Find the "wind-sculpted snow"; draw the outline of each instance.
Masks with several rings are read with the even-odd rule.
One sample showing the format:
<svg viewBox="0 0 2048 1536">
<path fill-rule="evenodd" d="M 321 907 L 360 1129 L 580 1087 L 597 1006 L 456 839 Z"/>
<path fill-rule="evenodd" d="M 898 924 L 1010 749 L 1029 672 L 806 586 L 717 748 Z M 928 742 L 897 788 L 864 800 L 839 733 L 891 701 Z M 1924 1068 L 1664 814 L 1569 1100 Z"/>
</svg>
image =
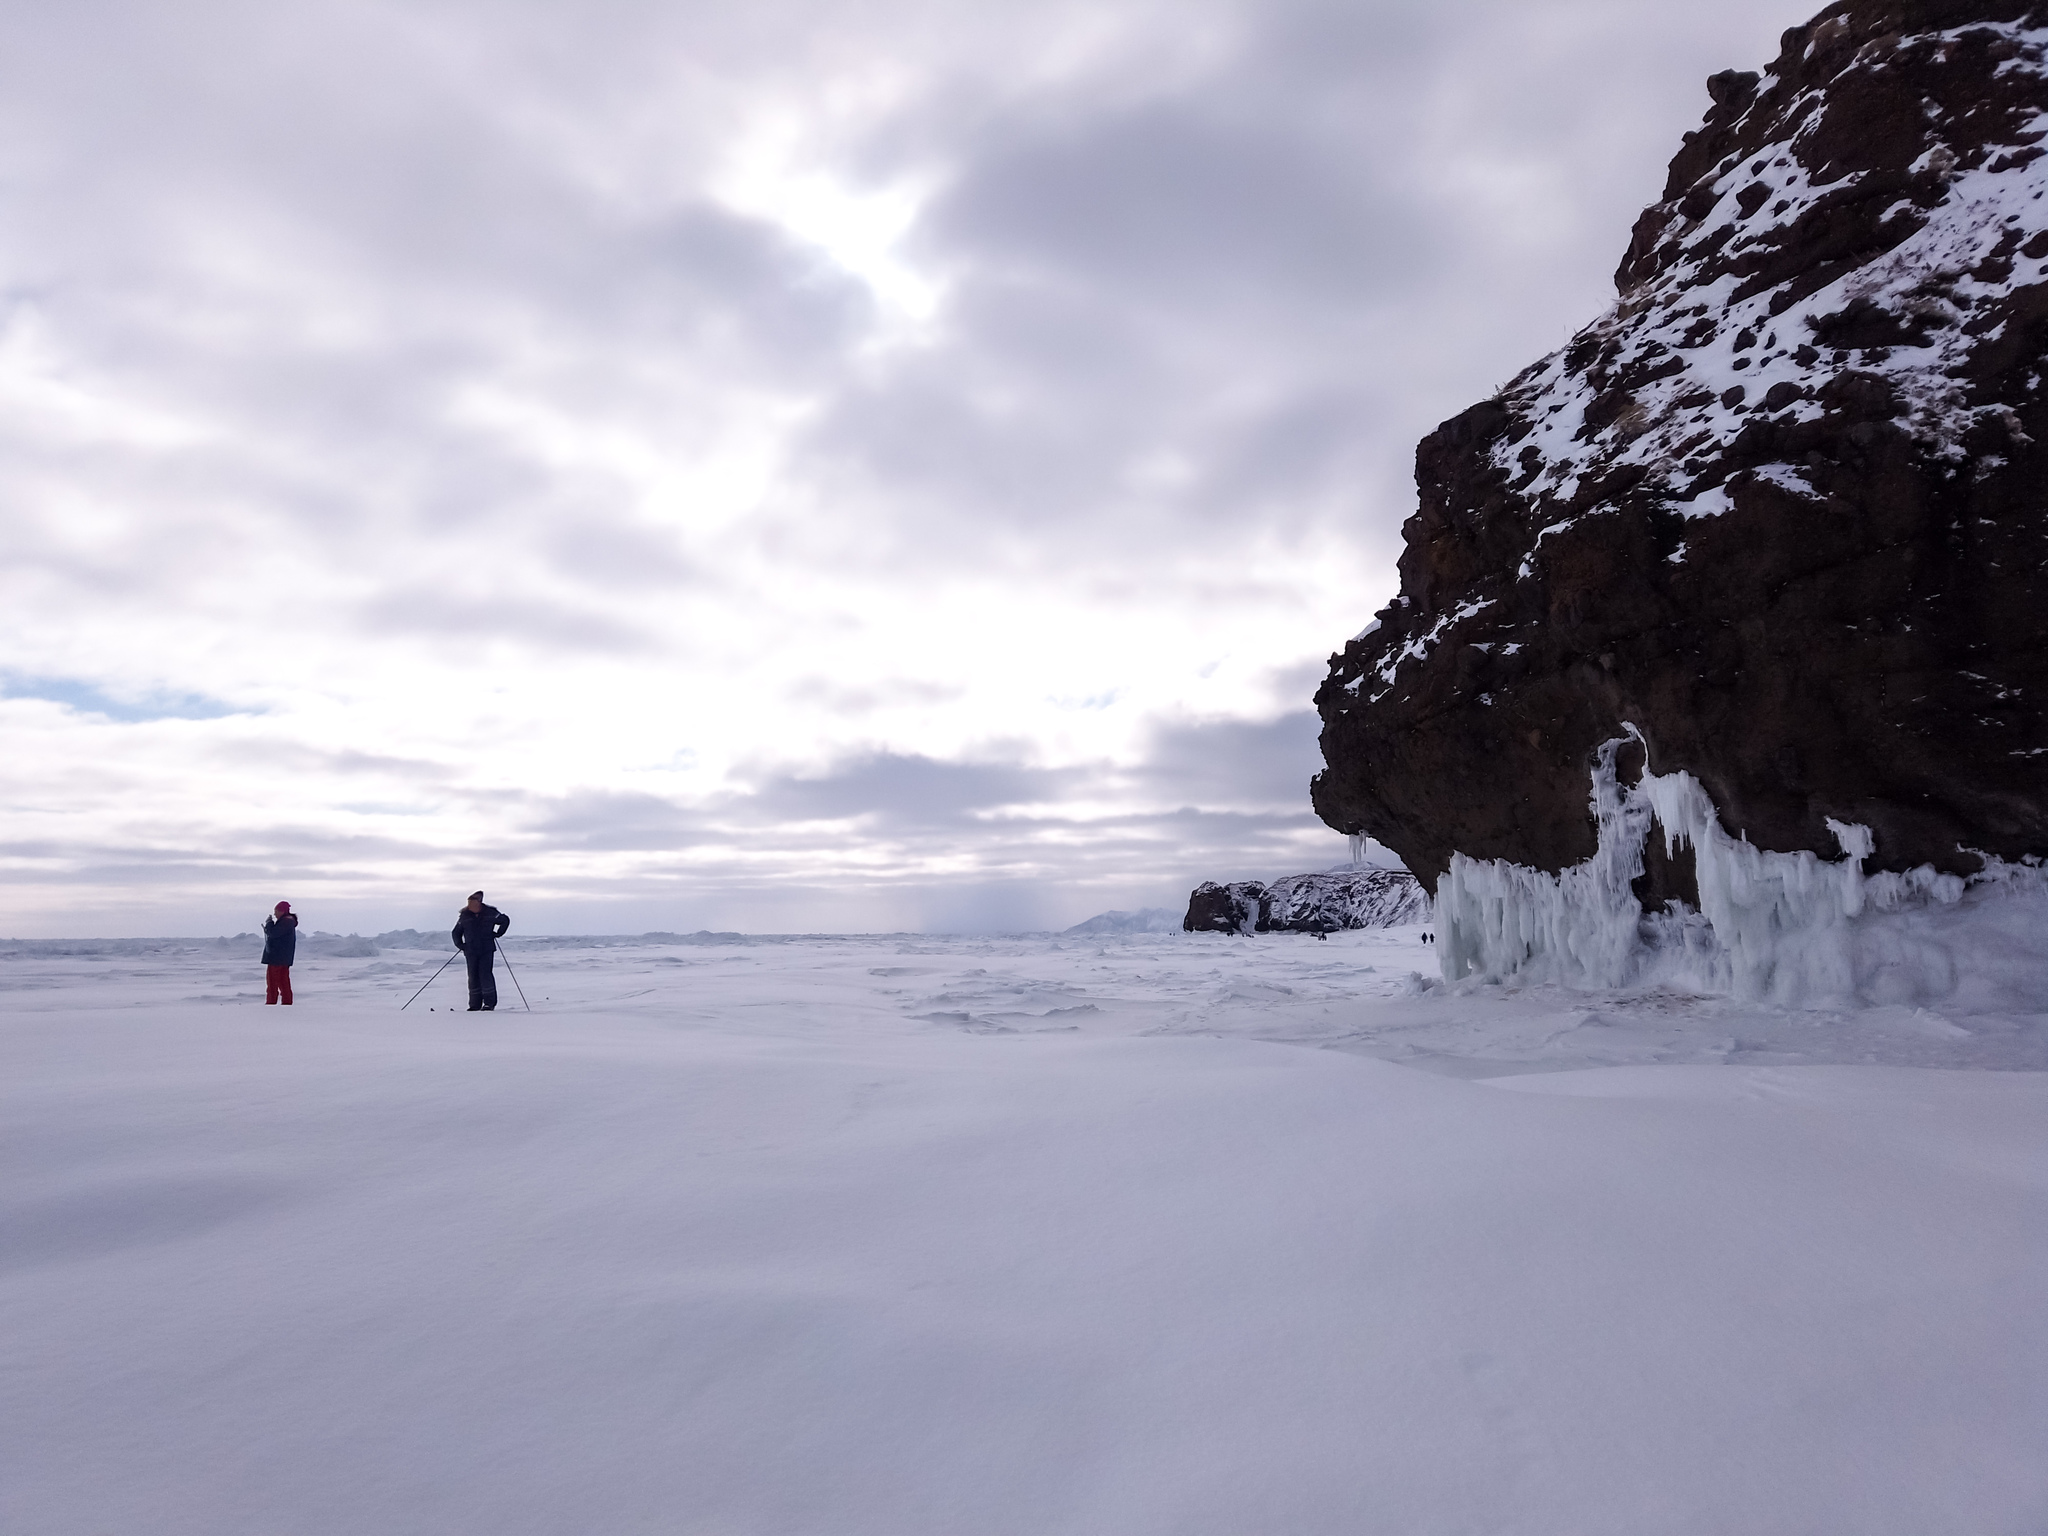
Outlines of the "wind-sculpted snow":
<svg viewBox="0 0 2048 1536">
<path fill-rule="evenodd" d="M 2004 0 L 1850 0 L 1791 30 L 1766 74 L 1724 72 L 1709 80 L 1712 108 L 1672 161 L 1664 195 L 1634 226 L 1612 311 L 1424 440 L 1416 452 L 1420 509 L 1407 526 L 1401 594 L 1335 657 L 1319 695 L 1327 769 L 1313 787 L 1317 810 L 1338 831 L 1377 836 L 1430 884 L 1461 858 L 1560 875 L 1594 856 L 1597 826 L 1583 813 L 1586 765 L 1626 720 L 1637 723 L 1663 768 L 1692 774 L 1730 825 L 1762 851 L 1834 858 L 1833 823 L 1869 828 L 1873 871 L 1932 870 L 1961 878 L 2048 852 L 2048 210 L 2048 9 Z M 1698 896 L 1681 881 L 1652 900 Z"/>
<path fill-rule="evenodd" d="M 1430 952 L 1414 927 L 1305 936 L 507 940 L 535 1012 L 463 1013 L 459 974 L 398 1009 L 442 957 L 415 949 L 301 962 L 293 1008 L 264 1007 L 254 958 L 204 942 L 0 957 L 0 1109 L 9 1173 L 0 1191 L 1 1529 L 41 1536 L 795 1532 L 831 1536 L 1242 1536 L 1516 1530 L 1526 1536 L 2018 1532 L 2048 1527 L 2048 1333 L 2031 1323 L 2048 1270 L 2048 1040 L 2042 1015 L 1958 1015 L 1908 1007 L 1791 1013 L 1723 998 L 1423 982 Z"/>
</svg>

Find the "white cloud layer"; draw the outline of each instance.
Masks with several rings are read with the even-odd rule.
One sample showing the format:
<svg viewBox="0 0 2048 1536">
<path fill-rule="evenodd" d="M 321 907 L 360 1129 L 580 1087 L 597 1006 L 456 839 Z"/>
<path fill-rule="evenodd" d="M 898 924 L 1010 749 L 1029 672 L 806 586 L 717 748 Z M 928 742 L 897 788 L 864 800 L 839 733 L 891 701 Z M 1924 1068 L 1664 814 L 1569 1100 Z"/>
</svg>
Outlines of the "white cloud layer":
<svg viewBox="0 0 2048 1536">
<path fill-rule="evenodd" d="M 1612 266 L 1715 68 L 1757 65 L 1800 14 L 1762 3 L 1559 3 L 751 4 L 144 6 L 12 7 L 0 21 L 9 80 L 0 100 L 0 731 L 0 930 L 15 934 L 221 931 L 288 896 L 320 927 L 430 924 L 480 882 L 535 928 L 978 928 L 1065 924 L 1107 906 L 1176 902 L 1196 878 L 1263 876 L 1335 861 L 1344 845 L 1307 812 L 1319 662 L 1391 593 L 1414 440 L 1605 306 Z"/>
</svg>

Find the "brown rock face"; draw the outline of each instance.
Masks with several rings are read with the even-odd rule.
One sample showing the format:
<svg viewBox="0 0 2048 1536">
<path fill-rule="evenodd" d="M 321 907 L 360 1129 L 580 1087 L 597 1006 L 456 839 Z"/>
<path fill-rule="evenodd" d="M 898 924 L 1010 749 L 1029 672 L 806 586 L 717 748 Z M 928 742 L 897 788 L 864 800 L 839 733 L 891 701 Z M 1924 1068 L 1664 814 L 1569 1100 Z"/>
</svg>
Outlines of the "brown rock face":
<svg viewBox="0 0 2048 1536">
<path fill-rule="evenodd" d="M 1977 871 L 1976 849 L 2010 859 L 2048 852 L 2048 114 L 2048 5 L 1849 0 L 1786 34 L 1779 58 L 1762 77 L 1729 71 L 1708 81 L 1713 107 L 1673 160 L 1663 199 L 1641 215 L 1617 276 L 1620 303 L 1561 349 L 1424 439 L 1416 452 L 1420 508 L 1406 526 L 1401 595 L 1333 660 L 1318 695 L 1326 767 L 1311 792 L 1330 826 L 1379 838 L 1432 886 L 1455 851 L 1555 871 L 1593 854 L 1587 767 L 1596 747 L 1636 723 L 1656 771 L 1690 770 L 1712 794 L 1726 828 L 1769 850 L 1837 852 L 1828 817 L 1875 830 L 1873 869 Z M 1654 857 L 1639 894 L 1689 896 L 1690 871 Z"/>
</svg>

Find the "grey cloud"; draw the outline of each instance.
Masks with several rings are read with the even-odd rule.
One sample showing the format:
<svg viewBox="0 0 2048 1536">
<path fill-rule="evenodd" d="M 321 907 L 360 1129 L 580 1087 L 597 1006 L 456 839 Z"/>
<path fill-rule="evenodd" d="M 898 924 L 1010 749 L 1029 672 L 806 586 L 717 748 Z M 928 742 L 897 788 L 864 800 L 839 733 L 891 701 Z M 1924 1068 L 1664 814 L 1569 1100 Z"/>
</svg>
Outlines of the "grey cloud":
<svg viewBox="0 0 2048 1536">
<path fill-rule="evenodd" d="M 1310 378 L 1269 409 L 1248 416 L 1210 448 L 1205 499 L 1217 507 L 1233 509 L 1240 515 L 1288 517 L 1333 499 L 1343 502 L 1341 510 L 1356 515 L 1358 488 L 1386 475 L 1371 425 L 1384 404 L 1377 389 L 1359 382 Z M 1404 469 L 1411 459 L 1405 448 L 1395 456 Z"/>
<path fill-rule="evenodd" d="M 919 248 L 958 282 L 946 345 L 841 394 L 812 439 L 822 472 L 919 498 L 903 553 L 956 558 L 997 523 L 1043 530 L 1086 521 L 1107 559 L 1172 532 L 1214 535 L 1252 515 L 1366 540 L 1385 552 L 1408 502 L 1412 442 L 1607 302 L 1605 278 L 1637 207 L 1654 195 L 1681 121 L 1662 137 L 1628 132 L 1611 107 L 1668 107 L 1672 69 L 1703 105 L 1696 36 L 1677 43 L 1678 17 L 1616 0 L 1576 0 L 1541 6 L 1296 3 L 1225 9 L 1235 39 L 1199 75 L 1158 85 L 1135 73 L 1122 92 L 1081 86 L 1008 100 L 992 114 L 944 125 L 960 148 L 954 178 L 918 233 Z M 1443 162 L 1450 150 L 1578 171 L 1559 178 L 1558 236 L 1504 205 L 1483 178 L 1461 182 Z M 1194 473 L 1148 508 L 1123 485 L 1132 458 L 1147 449 L 1171 450 Z M 1754 0 L 1685 21 L 1695 34 L 1738 35 L 1778 10 Z"/>
<path fill-rule="evenodd" d="M 918 755 L 882 752 L 860 757 L 816 776 L 774 775 L 760 781 L 747 805 L 752 816 L 792 822 L 873 818 L 886 827 L 960 821 L 970 813 L 1011 805 L 1054 803 L 1081 777 L 1076 771 L 1039 769 L 1018 764 L 946 762 Z"/>
<path fill-rule="evenodd" d="M 864 288 L 770 226 L 701 203 L 679 211 L 635 236 L 655 292 L 669 296 L 669 311 L 692 321 L 677 338 L 700 346 L 724 336 L 743 335 L 755 355 L 794 369 L 826 362 L 844 347 L 857 344 L 873 314 L 873 302 Z M 639 323 L 650 317 L 634 309 L 620 315 L 624 322 Z"/>
<path fill-rule="evenodd" d="M 1046 275 L 1116 287 L 1118 299 L 1153 306 L 1226 296 L 1259 306 L 1354 305 L 1373 283 L 1407 283 L 1427 270 L 1442 234 L 1403 188 L 1381 182 L 1376 162 L 1348 154 L 1341 138 L 1278 114 L 1219 115 L 1207 93 L 1200 98 L 1157 103 L 1079 128 L 1058 120 L 1035 122 L 1030 140 L 998 146 L 933 214 L 930 239 L 1013 272 L 1023 263 Z"/>
<path fill-rule="evenodd" d="M 764 854 L 801 855 L 816 845 L 809 823 L 857 821 L 863 840 L 924 856 L 972 842 L 979 862 L 1040 864 L 1052 849 L 1048 835 L 1068 844 L 1085 824 L 1085 843 L 1059 849 L 1059 857 L 1078 863 L 1158 858 L 1161 850 L 1214 852 L 1282 840 L 1318 825 L 1306 807 L 1306 780 L 1315 756 L 1316 717 L 1304 711 L 1265 725 L 1230 721 L 1170 724 L 1157 730 L 1149 758 L 1134 771 L 1102 765 L 1047 770 L 1016 761 L 947 761 L 910 754 L 868 753 L 814 773 L 773 772 L 756 777 L 749 793 L 722 795 L 700 806 L 686 806 L 654 794 L 592 790 L 530 799 L 522 836 L 531 845 L 653 853 L 691 847 L 694 871 L 741 876 Z M 1084 824 L 1062 808 L 1079 800 L 1129 807 L 1109 814 L 1093 809 Z M 735 850 L 729 871 L 720 869 L 720 848 Z M 1009 807 L 1029 807 L 1029 817 L 994 815 Z"/>
<path fill-rule="evenodd" d="M 660 797 L 643 793 L 585 790 L 549 802 L 545 810 L 526 825 L 531 838 L 555 848 L 573 847 L 591 851 L 669 851 L 702 845 L 715 839 L 701 816 Z"/>
<path fill-rule="evenodd" d="M 608 613 L 569 605 L 549 595 L 536 593 L 508 571 L 503 587 L 478 591 L 474 585 L 480 563 L 486 576 L 492 551 L 486 545 L 460 574 L 451 573 L 447 589 L 417 582 L 390 588 L 355 607 L 357 622 L 377 632 L 475 644 L 486 642 L 511 649 L 541 649 L 618 656 L 654 654 L 657 642 L 647 632 Z"/>
<path fill-rule="evenodd" d="M 1215 521 L 1281 501 L 1335 503 L 1364 476 L 1404 500 L 1404 457 L 1361 451 L 1361 440 L 1406 437 L 1466 402 L 1469 381 L 1414 409 L 1405 397 L 1432 387 L 1329 352 L 1364 313 L 1413 313 L 1422 327 L 1473 263 L 1443 259 L 1477 233 L 1421 193 L 1433 96 L 1462 71 L 1503 69 L 1487 45 L 1514 11 L 1294 3 L 1215 10 L 1238 40 L 1200 75 L 1165 87 L 1087 79 L 1010 96 L 993 112 L 941 72 L 843 154 L 880 177 L 944 144 L 957 163 L 916 244 L 958 282 L 945 345 L 881 370 L 855 364 L 870 301 L 779 232 L 693 197 L 633 210 L 579 175 L 539 123 L 684 66 L 763 69 L 769 38 L 872 47 L 905 19 L 885 7 L 848 18 L 787 5 L 744 18 L 622 3 L 565 40 L 548 14 L 448 9 L 410 23 L 349 8 L 188 7 L 175 27 L 128 5 L 57 9 L 9 25 L 65 104 L 31 94 L 20 125 L 53 171 L 71 156 L 95 168 L 18 185 L 15 209 L 73 280 L 46 290 L 67 324 L 231 414 L 258 421 L 336 462 L 382 466 L 385 495 L 339 508 L 319 478 L 277 480 L 246 464 L 221 471 L 333 541 L 409 505 L 425 527 L 551 542 L 570 521 L 601 524 L 611 487 L 590 486 L 567 505 L 534 489 L 531 468 L 439 421 L 448 391 L 505 365 L 497 331 L 539 329 L 581 351 L 579 392 L 601 400 L 619 369 L 684 365 L 801 383 L 824 398 L 812 468 L 826 484 L 863 487 L 880 542 L 927 562 L 966 556 L 1002 525 L 1094 520 L 1105 555 L 1163 531 L 1144 516 L 1100 522 L 1134 450 L 1173 447 L 1200 468 L 1175 513 Z M 196 222 L 265 239 L 281 229 L 393 320 L 366 350 L 190 325 L 229 302 L 170 235 Z M 1573 101 L 1550 69 L 1523 88 L 1501 71 L 1527 140 L 1577 131 Z M 1543 9 L 1565 31 L 1596 15 L 1615 49 L 1640 47 L 1639 10 L 1582 2 Z M 1264 405 L 1219 409 L 1249 371 L 1263 378 Z M 616 567 L 594 560 L 566 574 L 598 587 Z"/>
<path fill-rule="evenodd" d="M 1149 791 L 1176 803 L 1209 807 L 1280 806 L 1307 807 L 1309 778 L 1323 766 L 1319 746 L 1320 720 L 1313 710 L 1300 710 L 1266 723 L 1231 720 L 1161 725 L 1154 732 L 1143 772 Z"/>
<path fill-rule="evenodd" d="M 657 590 L 674 596 L 715 585 L 715 579 L 702 565 L 683 556 L 681 538 L 673 532 L 631 526 L 594 516 L 573 522 L 564 521 L 543 533 L 541 544 L 552 576 L 587 581 L 594 590 L 634 591 Z"/>
<path fill-rule="evenodd" d="M 346 836 L 300 825 L 283 824 L 238 832 L 230 843 L 195 846 L 142 847 L 123 842 L 111 847 L 43 840 L 0 843 L 0 858 L 23 861 L 7 871 L 9 882 L 55 885 L 112 885 L 209 891 L 234 883 L 292 881 L 308 884 L 366 874 L 369 867 L 397 860 L 416 860 L 435 851 L 425 843 L 370 835 Z"/>
<path fill-rule="evenodd" d="M 950 346 L 843 400 L 818 431 L 819 450 L 838 462 L 866 456 L 879 480 L 969 493 L 974 507 L 1057 522 L 1098 509 L 1136 449 L 1170 446 L 1205 469 L 1214 489 L 1182 510 L 1232 512 L 1246 482 L 1309 445 L 1322 457 L 1377 428 L 1367 411 L 1375 393 L 1333 369 L 1328 347 L 1364 313 L 1404 307 L 1442 280 L 1443 221 L 1385 170 L 1394 157 L 1358 153 L 1371 116 L 1243 76 L 1249 52 L 1168 97 L 1076 114 L 1068 103 L 1027 103 L 966 141 L 956 179 L 919 234 L 938 261 L 959 272 Z M 1267 403 L 1248 412 L 1238 398 L 1250 377 Z"/>
<path fill-rule="evenodd" d="M 601 534 L 624 498 L 613 484 L 564 488 L 497 437 L 450 421 L 448 403 L 469 383 L 544 364 L 542 379 L 592 403 L 632 391 L 647 371 L 809 386 L 860 338 L 872 307 L 863 289 L 778 230 L 687 193 L 669 202 L 629 204 L 568 168 L 537 123 L 568 103 L 505 97 L 486 73 L 498 48 L 498 17 L 459 9 L 414 18 L 351 7 L 186 7 L 172 25 L 161 12 L 119 4 L 10 15 L 0 31 L 18 65 L 1 118 L 17 156 L 0 208 L 26 236 L 3 279 L 16 312 L 59 335 L 78 363 L 237 428 L 233 441 L 165 451 L 114 445 L 45 457 L 44 495 L 10 497 L 23 513 L 19 551 L 65 579 L 100 591 L 163 589 L 167 575 L 248 565 L 284 530 L 333 550 L 343 568 L 376 569 L 395 541 L 483 534 L 503 553 L 556 544 L 571 523 L 583 534 L 560 574 L 598 593 L 647 574 L 647 561 L 607 558 Z M 113 506 L 149 505 L 159 513 L 83 560 L 61 539 L 37 553 L 33 506 L 84 484 Z M 624 629 L 558 615 L 546 627 L 563 643 L 630 649 Z M 581 33 L 553 64 L 605 76 L 608 44 Z M 255 537 L 218 537 L 223 508 L 248 509 L 266 525 Z M 385 603 L 361 615 L 368 633 L 407 615 Z M 671 52 L 688 42 L 689 18 L 667 17 Z M 192 525 L 169 530 L 166 503 L 190 509 Z M 11 454 L 17 477 L 35 462 L 27 451 Z"/>
<path fill-rule="evenodd" d="M 281 738 L 209 740 L 200 744 L 200 756 L 223 765 L 260 766 L 280 773 L 393 777 L 414 784 L 443 784 L 457 776 L 457 771 L 445 764 L 428 759 L 349 749 L 324 749 Z"/>
<path fill-rule="evenodd" d="M 814 676 L 795 679 L 785 695 L 791 703 L 818 708 L 839 716 L 864 716 L 881 709 L 903 706 L 938 707 L 962 698 L 966 691 L 959 687 L 898 680 L 878 682 L 872 685 L 851 685 L 839 680 Z"/>
</svg>

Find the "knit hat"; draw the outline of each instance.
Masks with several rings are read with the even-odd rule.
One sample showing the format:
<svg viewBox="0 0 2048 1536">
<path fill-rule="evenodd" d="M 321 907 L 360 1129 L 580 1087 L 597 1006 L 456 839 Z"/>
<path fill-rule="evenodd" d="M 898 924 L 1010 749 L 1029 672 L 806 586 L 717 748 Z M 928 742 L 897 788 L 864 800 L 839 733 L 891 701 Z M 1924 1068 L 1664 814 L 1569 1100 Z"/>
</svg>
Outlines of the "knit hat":
<svg viewBox="0 0 2048 1536">
<path fill-rule="evenodd" d="M 287 913 L 290 909 L 290 902 L 281 900 L 275 904 L 274 912 L 279 913 Z"/>
<path fill-rule="evenodd" d="M 470 899 L 474 899 L 479 900 L 483 899 L 484 893 L 481 889 L 470 893 Z"/>
</svg>

